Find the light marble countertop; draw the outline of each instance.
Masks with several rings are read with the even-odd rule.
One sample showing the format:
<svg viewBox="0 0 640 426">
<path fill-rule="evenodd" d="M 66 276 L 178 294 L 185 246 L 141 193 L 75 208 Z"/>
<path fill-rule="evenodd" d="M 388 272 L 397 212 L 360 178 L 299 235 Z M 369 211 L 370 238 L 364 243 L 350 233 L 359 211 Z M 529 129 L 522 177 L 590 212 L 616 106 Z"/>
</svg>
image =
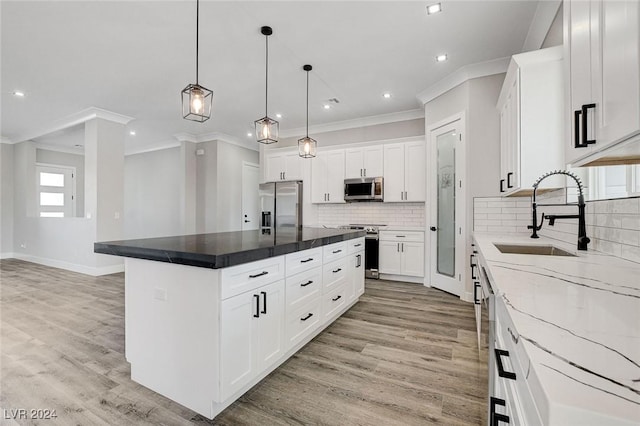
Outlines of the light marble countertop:
<svg viewBox="0 0 640 426">
<path fill-rule="evenodd" d="M 595 251 L 577 251 L 576 246 L 546 238 L 531 240 L 528 234 L 510 235 L 475 233 L 474 238 L 488 268 L 487 272 L 497 295 L 505 301 L 509 313 L 530 360 L 530 371 L 527 379 L 545 425 L 640 425 L 640 264 Z M 550 244 L 578 254 L 574 257 L 503 254 L 492 243 Z"/>
</svg>

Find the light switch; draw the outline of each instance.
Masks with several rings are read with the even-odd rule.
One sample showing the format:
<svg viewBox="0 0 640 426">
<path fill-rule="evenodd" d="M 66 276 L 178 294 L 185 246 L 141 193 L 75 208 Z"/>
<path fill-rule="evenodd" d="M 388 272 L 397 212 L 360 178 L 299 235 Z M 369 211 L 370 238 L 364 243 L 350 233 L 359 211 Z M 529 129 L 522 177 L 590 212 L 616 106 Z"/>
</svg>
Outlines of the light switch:
<svg viewBox="0 0 640 426">
<path fill-rule="evenodd" d="M 116 220 L 120 219 L 120 213 L 118 212 L 114 212 L 114 219 Z"/>
</svg>

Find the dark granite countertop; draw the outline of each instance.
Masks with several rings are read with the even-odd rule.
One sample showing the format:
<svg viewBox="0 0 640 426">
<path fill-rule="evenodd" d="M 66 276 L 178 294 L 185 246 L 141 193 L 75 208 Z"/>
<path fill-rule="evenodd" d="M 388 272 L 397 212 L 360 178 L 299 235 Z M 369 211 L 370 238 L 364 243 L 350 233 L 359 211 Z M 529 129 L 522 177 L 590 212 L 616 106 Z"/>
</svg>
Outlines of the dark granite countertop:
<svg viewBox="0 0 640 426">
<path fill-rule="evenodd" d="M 103 242 L 94 242 L 94 252 L 104 254 L 136 258 L 216 269 L 232 266 L 348 240 L 365 236 L 365 232 L 360 230 L 304 227 L 299 230 L 278 230 L 276 235 L 264 235 L 258 230 L 202 234 Z"/>
</svg>

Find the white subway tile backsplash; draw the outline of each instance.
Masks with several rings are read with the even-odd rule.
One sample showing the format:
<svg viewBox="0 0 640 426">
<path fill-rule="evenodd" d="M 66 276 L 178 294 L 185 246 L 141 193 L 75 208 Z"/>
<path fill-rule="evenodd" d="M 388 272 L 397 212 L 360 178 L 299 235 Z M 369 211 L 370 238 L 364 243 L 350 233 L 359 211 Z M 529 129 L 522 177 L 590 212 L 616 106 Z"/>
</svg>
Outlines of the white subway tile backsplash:
<svg viewBox="0 0 640 426">
<path fill-rule="evenodd" d="M 318 205 L 318 224 L 328 226 L 340 226 L 350 224 L 377 224 L 403 226 L 421 227 L 425 227 L 425 203 L 367 203 L 325 204 Z"/>
<path fill-rule="evenodd" d="M 587 235 L 592 241 L 589 248 L 640 263 L 640 197 L 632 198 L 586 202 L 586 213 Z M 517 197 L 505 198 L 487 197 L 474 199 L 474 230 L 479 232 L 522 233 L 530 233 L 526 226 L 531 224 L 531 199 L 527 197 Z M 538 234 L 572 244 L 577 244 L 578 222 L 574 219 L 557 219 L 552 228 L 547 219 Z M 538 215 L 546 214 L 577 214 L 577 206 L 539 206 Z M 565 202 L 564 189 L 539 195 L 538 200 L 539 204 L 561 204 Z"/>
</svg>

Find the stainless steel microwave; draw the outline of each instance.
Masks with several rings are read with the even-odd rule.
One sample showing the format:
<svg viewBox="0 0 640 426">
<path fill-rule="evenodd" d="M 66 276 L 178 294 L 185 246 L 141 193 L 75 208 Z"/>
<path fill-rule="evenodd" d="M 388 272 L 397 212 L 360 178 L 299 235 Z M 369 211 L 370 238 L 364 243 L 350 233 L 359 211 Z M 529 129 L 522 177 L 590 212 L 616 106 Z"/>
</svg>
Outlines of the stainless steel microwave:
<svg viewBox="0 0 640 426">
<path fill-rule="evenodd" d="M 344 198 L 346 202 L 363 201 L 383 201 L 383 177 L 364 177 L 362 178 L 344 179 Z"/>
</svg>

